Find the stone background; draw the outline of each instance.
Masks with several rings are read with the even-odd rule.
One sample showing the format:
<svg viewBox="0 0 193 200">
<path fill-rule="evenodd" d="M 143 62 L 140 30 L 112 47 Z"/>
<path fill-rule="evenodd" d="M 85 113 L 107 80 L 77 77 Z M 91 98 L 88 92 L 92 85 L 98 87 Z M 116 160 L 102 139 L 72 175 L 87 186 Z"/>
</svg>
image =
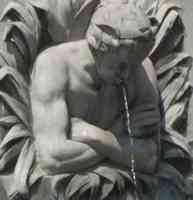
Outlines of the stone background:
<svg viewBox="0 0 193 200">
<path fill-rule="evenodd" d="M 186 36 L 185 41 L 185 45 L 184 47 L 187 52 L 191 55 L 193 56 L 193 0 L 181 0 L 181 3 L 184 9 L 182 13 L 182 15 L 186 28 L 187 35 Z M 190 108 L 189 117 L 188 136 L 188 137 L 193 138 L 193 123 L 190 122 L 193 122 L 193 109 L 191 109 Z M 0 200 L 7 200 L 5 193 L 0 182 Z M 6 4 L 6 3 L 10 1 L 11 0 L 0 0 L 0 13 Z M 190 75 L 190 79 L 193 85 L 193 68 L 192 71 Z M 190 106 L 193 108 L 193 96 L 190 103 Z"/>
<path fill-rule="evenodd" d="M 184 8 L 184 10 L 182 14 L 183 19 L 185 23 L 186 29 L 187 34 L 185 40 L 185 45 L 184 47 L 187 52 L 191 55 L 193 56 L 193 0 L 181 0 L 181 2 Z M 188 115 L 188 127 L 187 136 L 190 140 L 190 137 L 192 142 L 193 142 L 193 95 L 190 102 L 190 107 Z M 193 86 L 193 67 L 190 74 L 190 80 Z"/>
<path fill-rule="evenodd" d="M 185 48 L 192 56 L 193 54 L 193 37 L 192 39 L 193 31 L 193 1 L 191 0 L 181 0 L 181 3 L 184 8 L 184 11 L 182 12 L 182 16 L 184 20 L 187 32 L 187 34 L 185 42 Z"/>
</svg>

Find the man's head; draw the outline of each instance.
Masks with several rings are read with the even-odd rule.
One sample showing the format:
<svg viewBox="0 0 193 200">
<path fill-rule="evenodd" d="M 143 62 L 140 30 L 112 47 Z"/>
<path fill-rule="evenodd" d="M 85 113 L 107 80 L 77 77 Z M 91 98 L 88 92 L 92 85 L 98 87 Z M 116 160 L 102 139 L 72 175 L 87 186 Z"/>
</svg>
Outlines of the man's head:
<svg viewBox="0 0 193 200">
<path fill-rule="evenodd" d="M 92 17 L 86 36 L 88 42 L 92 48 L 96 50 L 98 57 L 99 69 L 99 75 L 104 79 L 110 80 L 122 73 L 126 77 L 129 72 L 129 66 L 132 66 L 142 62 L 149 52 L 153 46 L 154 42 L 154 34 L 156 27 L 152 25 L 152 21 L 143 13 L 143 11 L 136 7 L 132 4 L 126 3 L 117 3 L 112 3 L 99 5 Z"/>
</svg>

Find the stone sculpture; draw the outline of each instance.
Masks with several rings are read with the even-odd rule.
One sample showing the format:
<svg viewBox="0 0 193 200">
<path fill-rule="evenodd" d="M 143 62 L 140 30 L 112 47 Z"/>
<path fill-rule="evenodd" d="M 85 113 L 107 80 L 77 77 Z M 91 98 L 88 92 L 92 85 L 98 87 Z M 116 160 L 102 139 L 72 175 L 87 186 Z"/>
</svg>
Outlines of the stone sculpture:
<svg viewBox="0 0 193 200">
<path fill-rule="evenodd" d="M 165 199 L 185 199 L 192 194 L 186 181 L 186 176 L 191 170 L 191 153 L 185 137 L 185 130 L 186 114 L 190 93 L 190 86 L 187 79 L 192 60 L 191 57 L 182 52 L 182 48 L 184 33 L 184 27 L 178 12 L 180 5 L 174 1 L 155 0 L 135 1 L 123 1 L 103 0 L 68 1 L 31 0 L 27 1 L 15 1 L 8 4 L 1 16 L 1 41 L 0 62 L 1 86 L 0 90 L 1 98 L 1 112 L 0 125 L 1 131 L 0 160 L 1 178 L 10 199 L 43 199 L 37 190 L 47 184 L 50 190 L 44 198 L 63 199 L 152 199 L 156 198 Z M 122 136 L 123 122 L 122 116 L 118 123 L 114 123 L 116 112 L 110 107 L 110 103 L 126 116 L 127 102 L 129 106 L 130 124 L 131 133 L 134 137 L 134 142 L 137 146 L 133 154 L 125 150 L 126 142 L 130 142 L 127 129 Z M 107 68 L 100 67 L 103 78 L 97 76 L 95 64 L 100 62 L 107 66 L 115 62 L 114 68 L 119 78 L 115 79 L 116 85 L 112 84 L 114 77 Z M 60 130 L 69 131 L 70 126 L 72 135 L 66 135 L 66 141 L 50 135 L 45 136 L 45 140 L 40 132 L 51 133 Z M 64 90 L 64 85 L 71 91 L 66 100 L 59 101 L 60 106 L 53 106 L 53 99 L 59 98 Z M 68 88 L 61 77 L 64 72 L 64 76 L 77 74 Z M 70 158 L 86 151 L 89 153 L 81 159 L 63 162 L 65 157 Z M 138 93 L 135 103 L 132 108 L 129 101 L 134 94 L 141 89 L 142 84 L 145 89 Z M 79 70 L 74 66 L 78 55 L 85 62 L 77 64 L 85 70 Z M 64 125 L 61 121 L 66 122 L 65 107 L 69 109 L 72 118 Z M 125 79 L 130 80 L 129 88 L 127 92 L 128 98 L 123 103 L 124 92 L 127 87 Z M 135 161 L 134 174 L 129 170 L 132 165 L 131 160 Z M 133 73 L 132 80 L 138 80 L 136 85 L 127 77 Z M 143 119 L 137 119 L 139 113 L 144 113 Z M 61 154 L 61 148 L 72 153 Z M 71 67 L 64 67 L 61 62 L 66 64 L 67 60 Z M 144 124 L 152 125 L 147 129 L 143 128 Z M 111 133 L 112 129 L 118 136 L 114 137 Z M 83 104 L 87 95 L 88 104 Z M 132 55 L 128 60 L 124 54 Z M 60 56 L 64 51 L 68 56 Z M 158 85 L 154 72 L 158 75 Z M 52 65 L 59 69 L 53 71 Z M 98 133 L 89 135 L 89 131 Z M 104 158 L 108 158 L 109 162 L 104 162 Z M 134 86 L 138 85 L 137 90 L 133 90 Z M 152 159 L 147 163 L 150 154 Z M 142 68 L 141 63 L 146 56 Z M 137 179 L 137 187 L 135 187 L 135 179 Z M 68 71 L 74 69 L 74 74 Z M 158 98 L 161 93 L 162 101 Z M 110 83 L 104 84 L 106 79 Z M 134 159 L 129 157 L 134 154 Z M 46 48 L 58 44 L 58 46 Z M 102 111 L 107 113 L 103 115 Z"/>
</svg>

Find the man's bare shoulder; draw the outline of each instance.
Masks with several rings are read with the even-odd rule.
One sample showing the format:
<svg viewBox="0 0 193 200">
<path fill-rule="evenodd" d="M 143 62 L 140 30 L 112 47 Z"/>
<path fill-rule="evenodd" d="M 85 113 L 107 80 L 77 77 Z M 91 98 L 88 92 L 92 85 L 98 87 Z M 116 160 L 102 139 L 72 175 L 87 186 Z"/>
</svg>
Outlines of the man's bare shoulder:
<svg viewBox="0 0 193 200">
<path fill-rule="evenodd" d="M 58 54 L 57 49 L 56 47 L 52 47 L 48 49 L 47 49 L 41 53 L 40 54 L 37 58 L 34 64 L 31 76 L 31 92 L 37 95 L 47 97 L 45 96 L 50 96 L 54 94 L 60 93 L 65 90 L 66 87 L 68 82 L 69 76 L 69 70 L 68 59 L 67 61 L 68 56 L 64 54 L 65 55 Z"/>
<path fill-rule="evenodd" d="M 85 73 L 84 66 L 90 62 L 88 58 L 88 44 L 83 40 L 81 41 L 63 43 L 59 45 L 51 47 L 42 52 L 38 57 L 35 62 L 32 73 L 31 78 L 31 90 L 41 90 L 42 93 L 46 93 L 46 95 L 50 95 L 52 93 L 60 92 L 65 90 L 69 83 L 73 82 L 72 80 L 78 79 L 79 75 Z"/>
</svg>

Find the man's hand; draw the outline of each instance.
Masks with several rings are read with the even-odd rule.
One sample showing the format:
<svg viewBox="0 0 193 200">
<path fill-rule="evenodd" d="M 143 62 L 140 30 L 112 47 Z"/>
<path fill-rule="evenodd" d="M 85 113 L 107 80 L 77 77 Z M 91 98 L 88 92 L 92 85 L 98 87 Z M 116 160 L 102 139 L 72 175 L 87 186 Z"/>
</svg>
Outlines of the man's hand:
<svg viewBox="0 0 193 200">
<path fill-rule="evenodd" d="M 72 118 L 71 121 L 72 127 L 71 131 L 72 135 L 72 140 L 84 143 L 89 145 L 90 146 L 99 153 L 105 156 L 106 158 L 111 159 L 117 162 L 123 155 L 122 154 L 122 150 L 120 145 L 116 137 L 109 131 L 104 130 L 100 128 L 90 124 L 80 119 L 76 118 Z"/>
<path fill-rule="evenodd" d="M 97 140 L 98 137 L 101 137 L 99 136 L 105 133 L 105 131 L 104 130 L 89 123 L 79 118 L 72 118 L 71 121 L 71 139 L 74 141 L 82 142 L 83 143 L 90 144 Z"/>
</svg>

